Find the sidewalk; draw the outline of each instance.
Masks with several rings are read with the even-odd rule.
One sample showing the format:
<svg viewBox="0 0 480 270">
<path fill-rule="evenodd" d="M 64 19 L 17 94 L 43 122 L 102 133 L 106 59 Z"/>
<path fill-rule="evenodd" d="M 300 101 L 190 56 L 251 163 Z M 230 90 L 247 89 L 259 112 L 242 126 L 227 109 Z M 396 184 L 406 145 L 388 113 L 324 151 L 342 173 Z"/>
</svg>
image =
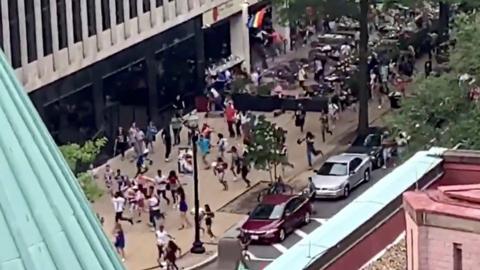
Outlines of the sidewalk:
<svg viewBox="0 0 480 270">
<path fill-rule="evenodd" d="M 142 216 L 142 222 L 134 225 L 122 224 L 126 237 L 126 267 L 133 270 L 151 268 L 156 266 L 157 253 L 154 234 L 147 225 L 148 219 L 148 213 Z M 205 170 L 199 165 L 199 182 L 200 205 L 209 204 L 214 212 L 216 211 L 246 191 L 245 184 L 241 181 L 233 182 L 233 175 L 229 172 L 226 177 L 230 187 L 229 191 L 224 191 L 214 176 L 211 170 Z M 268 118 L 288 130 L 287 141 L 289 148 L 289 160 L 296 165 L 294 170 L 287 171 L 287 178 L 298 174 L 307 169 L 307 163 L 305 155 L 305 146 L 296 144 L 296 140 L 303 136 L 293 124 L 293 116 L 290 112 L 273 119 L 272 114 L 266 114 Z M 177 243 L 182 248 L 182 254 L 187 254 L 193 241 L 194 233 L 193 228 L 179 231 L 179 211 L 169 206 L 168 208 L 162 199 L 162 209 L 166 214 L 165 226 L 167 231 L 174 236 Z M 326 143 L 321 143 L 321 137 L 317 135 L 317 146 L 326 153 L 336 148 L 339 140 L 347 133 L 355 129 L 357 124 L 357 112 L 345 111 L 342 115 L 334 130 L 334 135 L 328 137 Z M 155 153 L 150 155 L 154 163 L 146 175 L 153 177 L 157 169 L 161 169 L 165 173 L 177 169 L 176 156 L 178 148 L 174 147 L 172 156 L 173 161 L 168 163 L 164 162 L 164 149 L 160 139 L 155 144 Z M 94 210 L 105 218 L 104 228 L 106 233 L 110 235 L 113 228 L 114 218 L 113 207 L 109 196 L 105 195 L 93 205 Z M 213 228 L 213 232 L 219 237 L 229 228 L 241 220 L 244 216 L 221 212 L 216 212 Z M 122 161 L 117 157 L 108 162 L 114 170 L 121 169 L 123 173 L 133 176 L 136 170 L 135 165 L 128 160 Z M 306 121 L 306 131 L 310 131 L 315 134 L 320 134 L 319 113 L 308 113 Z M 193 185 L 191 177 L 180 177 L 180 181 L 186 184 L 184 187 L 187 194 L 187 201 L 189 208 L 193 210 Z M 206 122 L 214 128 L 216 132 L 228 133 L 223 118 L 208 119 L 200 119 L 200 123 Z M 252 186 L 260 181 L 270 179 L 267 172 L 253 170 L 248 177 L 252 180 Z M 189 255 L 181 259 L 179 265 L 186 266 L 188 260 L 192 264 L 207 258 L 208 256 Z M 370 114 L 373 119 L 380 111 L 372 108 Z M 230 140 L 229 145 L 240 145 L 240 140 Z M 99 181 L 103 181 L 103 169 L 98 170 Z M 184 130 L 182 136 L 183 142 L 186 142 L 186 131 Z M 211 159 L 216 156 L 215 148 L 210 156 Z M 204 242 L 212 242 L 206 237 L 202 237 Z M 193 216 L 189 216 L 191 222 L 193 223 Z M 212 143 L 216 143 L 215 134 Z"/>
</svg>

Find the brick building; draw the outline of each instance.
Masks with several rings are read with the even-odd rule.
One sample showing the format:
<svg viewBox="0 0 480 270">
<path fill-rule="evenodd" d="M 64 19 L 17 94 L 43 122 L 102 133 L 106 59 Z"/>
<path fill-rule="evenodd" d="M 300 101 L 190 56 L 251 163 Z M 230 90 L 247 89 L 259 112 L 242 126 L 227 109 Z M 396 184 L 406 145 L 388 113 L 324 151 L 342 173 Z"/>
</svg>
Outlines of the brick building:
<svg viewBox="0 0 480 270">
<path fill-rule="evenodd" d="M 405 192 L 404 197 L 404 203 L 406 226 L 407 269 L 412 270 L 471 270 L 478 269 L 480 265 L 479 247 L 480 241 L 480 184 L 462 185 L 437 187 L 439 189 L 419 192 Z"/>
</svg>

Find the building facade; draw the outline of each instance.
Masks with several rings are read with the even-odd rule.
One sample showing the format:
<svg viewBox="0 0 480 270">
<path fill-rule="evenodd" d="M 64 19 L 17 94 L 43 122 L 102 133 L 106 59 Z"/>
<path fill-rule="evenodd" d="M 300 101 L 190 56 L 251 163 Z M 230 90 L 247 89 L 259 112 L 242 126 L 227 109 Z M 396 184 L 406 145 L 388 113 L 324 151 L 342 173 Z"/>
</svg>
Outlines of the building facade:
<svg viewBox="0 0 480 270">
<path fill-rule="evenodd" d="M 233 21 L 232 47 L 230 51 L 242 58 L 248 57 L 248 48 L 237 44 L 243 44 L 241 17 L 228 18 L 242 13 L 242 9 L 254 4 L 241 1 L 223 0 L 6 0 L 0 2 L 2 18 L 0 26 L 0 45 L 16 74 L 56 140 L 60 144 L 75 141 L 80 141 L 103 134 L 111 138 L 118 124 L 127 127 L 133 121 L 137 121 L 141 127 L 151 120 L 161 123 L 167 117 L 164 113 L 177 94 L 183 95 L 188 103 L 194 104 L 193 97 L 203 90 L 206 56 L 205 46 L 212 46 L 203 38 L 208 35 L 206 25 L 216 25 L 208 19 L 215 19 Z"/>
<path fill-rule="evenodd" d="M 444 186 L 434 190 L 419 192 L 408 192 L 404 194 L 404 202 L 406 226 L 407 268 L 411 270 L 471 270 L 478 269 L 480 262 L 478 250 L 478 243 L 480 243 L 480 184 L 472 185 Z"/>
</svg>

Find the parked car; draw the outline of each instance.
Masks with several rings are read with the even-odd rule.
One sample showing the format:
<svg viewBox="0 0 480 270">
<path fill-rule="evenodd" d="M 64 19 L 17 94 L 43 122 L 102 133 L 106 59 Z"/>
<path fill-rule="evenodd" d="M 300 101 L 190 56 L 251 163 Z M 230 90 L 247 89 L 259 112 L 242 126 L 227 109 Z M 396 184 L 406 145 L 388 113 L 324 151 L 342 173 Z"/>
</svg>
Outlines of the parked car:
<svg viewBox="0 0 480 270">
<path fill-rule="evenodd" d="M 298 227 L 311 221 L 312 207 L 309 196 L 277 194 L 275 195 L 268 195 L 264 197 L 261 203 L 256 206 L 245 223 L 240 228 L 241 232 L 249 236 L 252 241 L 267 243 L 271 243 L 282 242 L 286 237 L 286 235 L 294 231 Z"/>
<path fill-rule="evenodd" d="M 363 182 L 368 182 L 371 177 L 372 163 L 370 157 L 364 154 L 349 154 L 345 153 L 331 157 L 321 166 L 319 170 L 315 170 L 315 175 L 309 178 L 310 188 L 313 194 L 314 198 L 331 198 L 348 197 L 351 190 Z"/>
<path fill-rule="evenodd" d="M 370 127 L 367 135 L 363 136 L 358 136 L 351 145 L 349 149 L 347 149 L 346 153 L 351 153 L 366 154 L 370 156 L 373 164 L 373 169 L 381 168 L 384 163 L 382 152 L 383 152 L 382 139 L 383 141 L 383 135 L 386 130 L 385 128 L 377 127 Z"/>
</svg>

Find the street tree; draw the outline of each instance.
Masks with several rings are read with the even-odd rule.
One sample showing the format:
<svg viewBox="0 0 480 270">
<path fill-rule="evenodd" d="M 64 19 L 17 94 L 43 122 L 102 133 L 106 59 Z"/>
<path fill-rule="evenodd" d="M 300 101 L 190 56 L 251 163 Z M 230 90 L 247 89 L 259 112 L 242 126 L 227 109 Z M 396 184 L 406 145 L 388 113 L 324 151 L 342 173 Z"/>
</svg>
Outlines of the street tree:
<svg viewBox="0 0 480 270">
<path fill-rule="evenodd" d="M 99 187 L 92 174 L 89 170 L 92 163 L 106 144 L 107 140 L 106 137 L 94 140 L 90 140 L 81 145 L 74 143 L 60 146 L 60 150 L 70 168 L 76 176 L 81 187 L 85 195 L 90 202 L 93 202 L 98 199 L 103 195 L 103 190 Z"/>
<path fill-rule="evenodd" d="M 457 39 L 457 46 L 451 51 L 450 64 L 452 72 L 443 74 L 438 77 L 433 76 L 426 78 L 420 77 L 411 85 L 415 96 L 405 99 L 400 110 L 390 115 L 386 122 L 395 133 L 405 132 L 411 137 L 406 157 L 415 152 L 435 145 L 446 147 L 451 147 L 460 144 L 469 149 L 480 149 L 480 102 L 472 94 L 477 88 L 478 84 L 472 80 L 464 83 L 459 79 L 462 75 L 468 73 L 471 78 L 480 78 L 480 55 L 477 48 L 480 44 L 480 17 L 474 15 L 470 16 L 461 16 L 456 19 L 457 26 L 455 30 L 455 35 Z"/>
<path fill-rule="evenodd" d="M 256 118 L 254 126 L 253 125 L 251 142 L 247 147 L 247 161 L 254 164 L 254 167 L 259 170 L 268 171 L 270 176 L 271 181 L 276 180 L 278 176 L 278 166 L 288 163 L 286 156 L 282 154 L 284 138 L 287 132 L 282 128 L 271 122 L 266 119 L 265 116 L 261 115 Z"/>
<path fill-rule="evenodd" d="M 360 26 L 359 63 L 358 90 L 359 106 L 358 133 L 364 135 L 368 133 L 369 118 L 368 111 L 368 70 L 368 18 L 369 6 L 371 1 L 367 0 L 277 0 L 273 0 L 274 8 L 279 11 L 282 23 L 294 22 L 300 19 L 308 21 L 313 21 L 317 20 L 325 15 L 330 15 L 331 17 L 350 16 L 358 19 Z"/>
</svg>

